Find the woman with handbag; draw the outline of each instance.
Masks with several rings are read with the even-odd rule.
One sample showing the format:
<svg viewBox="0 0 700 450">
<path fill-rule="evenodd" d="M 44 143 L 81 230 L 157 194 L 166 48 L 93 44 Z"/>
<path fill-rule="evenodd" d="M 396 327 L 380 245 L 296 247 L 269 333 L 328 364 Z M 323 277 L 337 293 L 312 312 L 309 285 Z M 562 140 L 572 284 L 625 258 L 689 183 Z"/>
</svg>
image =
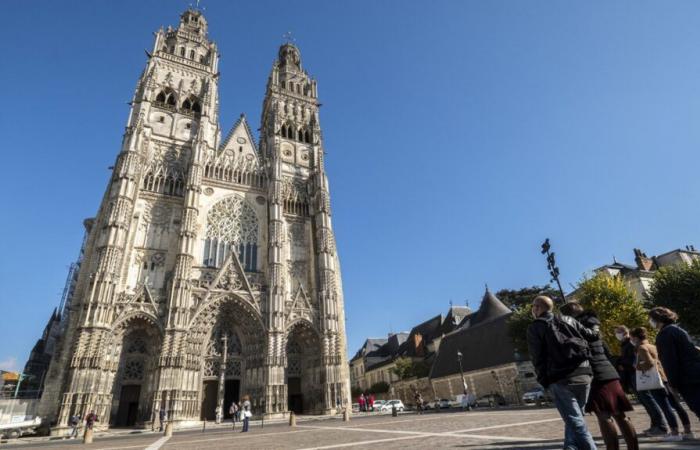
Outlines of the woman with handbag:
<svg viewBox="0 0 700 450">
<path fill-rule="evenodd" d="M 664 437 L 664 441 L 680 441 L 684 438 L 679 432 L 679 426 L 667 391 L 665 385 L 665 375 L 659 360 L 656 347 L 647 340 L 647 330 L 643 327 L 639 327 L 630 332 L 632 342 L 637 348 L 636 379 L 637 391 L 648 391 L 661 409 L 670 429 L 670 434 Z"/>
<path fill-rule="evenodd" d="M 249 421 L 252 416 L 251 407 L 251 403 L 247 394 L 242 398 L 243 402 L 241 407 L 243 419 L 243 427 L 242 432 L 248 432 L 249 425 Z"/>
</svg>

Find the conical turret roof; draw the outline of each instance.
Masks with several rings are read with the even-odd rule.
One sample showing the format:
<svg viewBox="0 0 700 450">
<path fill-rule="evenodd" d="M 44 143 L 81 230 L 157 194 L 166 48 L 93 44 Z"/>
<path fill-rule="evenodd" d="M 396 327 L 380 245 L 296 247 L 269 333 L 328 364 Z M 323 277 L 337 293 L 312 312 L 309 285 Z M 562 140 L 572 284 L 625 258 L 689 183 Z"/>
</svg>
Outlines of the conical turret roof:
<svg viewBox="0 0 700 450">
<path fill-rule="evenodd" d="M 484 323 L 511 313 L 512 311 L 503 303 L 486 287 L 485 293 L 478 311 L 470 321 L 470 326 L 474 326 L 480 323 Z"/>
</svg>

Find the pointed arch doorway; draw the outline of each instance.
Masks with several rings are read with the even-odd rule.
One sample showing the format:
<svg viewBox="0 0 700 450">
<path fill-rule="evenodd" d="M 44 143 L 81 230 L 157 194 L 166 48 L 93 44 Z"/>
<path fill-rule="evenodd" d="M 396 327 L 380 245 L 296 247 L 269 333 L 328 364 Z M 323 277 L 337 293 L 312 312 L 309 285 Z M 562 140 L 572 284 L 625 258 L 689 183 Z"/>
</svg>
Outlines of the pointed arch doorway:
<svg viewBox="0 0 700 450">
<path fill-rule="evenodd" d="M 219 323 L 213 332 L 206 350 L 204 362 L 202 395 L 201 420 L 216 420 L 216 408 L 223 399 L 223 410 L 224 418 L 230 418 L 229 410 L 231 403 L 240 401 L 241 378 L 243 362 L 242 357 L 242 347 L 240 339 L 236 331 L 224 323 Z"/>
<path fill-rule="evenodd" d="M 323 408 L 323 388 L 324 378 L 322 368 L 322 349 L 318 335 L 308 322 L 300 321 L 291 326 L 287 336 L 286 351 L 287 366 L 285 372 L 285 380 L 287 385 L 288 401 L 288 409 L 298 414 L 311 414 L 321 412 Z"/>
</svg>

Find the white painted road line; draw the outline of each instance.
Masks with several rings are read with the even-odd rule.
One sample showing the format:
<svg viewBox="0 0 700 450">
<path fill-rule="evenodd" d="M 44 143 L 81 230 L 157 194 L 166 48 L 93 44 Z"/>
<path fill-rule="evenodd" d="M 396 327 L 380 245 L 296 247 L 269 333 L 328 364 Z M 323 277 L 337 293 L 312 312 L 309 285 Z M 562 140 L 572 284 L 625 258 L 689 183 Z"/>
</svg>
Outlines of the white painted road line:
<svg viewBox="0 0 700 450">
<path fill-rule="evenodd" d="M 417 431 L 395 430 L 360 428 L 338 427 L 323 427 L 305 426 L 297 425 L 300 427 L 318 430 L 321 429 L 329 429 L 341 431 L 354 431 L 384 434 L 401 434 L 419 437 L 455 437 L 462 438 L 467 437 L 477 439 L 490 439 L 511 440 L 515 440 L 519 441 L 523 440 L 534 441 L 541 441 L 541 439 L 535 439 L 516 437 L 481 435 L 456 434 L 459 432 L 444 431 L 446 432 L 429 432 Z M 481 429 L 471 429 L 471 431 L 478 431 Z M 486 430 L 491 427 L 485 427 Z M 515 424 L 511 424 L 510 426 L 517 425 Z"/>
<path fill-rule="evenodd" d="M 516 423 L 511 423 L 491 426 L 475 428 L 460 430 L 453 431 L 450 433 L 464 433 L 494 429 L 515 427 L 536 424 L 538 424 L 563 420 L 560 418 L 550 418 L 552 419 L 547 419 L 531 421 Z"/>
<path fill-rule="evenodd" d="M 159 439 L 155 442 L 146 448 L 145 450 L 157 450 L 161 448 L 170 438 L 171 437 L 166 437 L 164 436 Z"/>
</svg>

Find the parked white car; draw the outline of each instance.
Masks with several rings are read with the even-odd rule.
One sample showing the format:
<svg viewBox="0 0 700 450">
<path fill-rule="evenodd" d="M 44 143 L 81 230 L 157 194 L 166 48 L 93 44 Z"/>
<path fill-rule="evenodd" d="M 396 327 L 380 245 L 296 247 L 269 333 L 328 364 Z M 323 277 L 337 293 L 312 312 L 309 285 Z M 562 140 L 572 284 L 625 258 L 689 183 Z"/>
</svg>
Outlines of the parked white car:
<svg viewBox="0 0 700 450">
<path fill-rule="evenodd" d="M 388 401 L 385 400 L 375 400 L 373 404 L 374 411 L 381 411 L 382 406 Z"/>
<path fill-rule="evenodd" d="M 400 412 L 404 411 L 405 407 L 401 400 L 390 400 L 388 401 L 382 405 L 380 411 L 384 412 L 387 411 L 392 411 L 393 407 L 394 407 Z"/>
</svg>

